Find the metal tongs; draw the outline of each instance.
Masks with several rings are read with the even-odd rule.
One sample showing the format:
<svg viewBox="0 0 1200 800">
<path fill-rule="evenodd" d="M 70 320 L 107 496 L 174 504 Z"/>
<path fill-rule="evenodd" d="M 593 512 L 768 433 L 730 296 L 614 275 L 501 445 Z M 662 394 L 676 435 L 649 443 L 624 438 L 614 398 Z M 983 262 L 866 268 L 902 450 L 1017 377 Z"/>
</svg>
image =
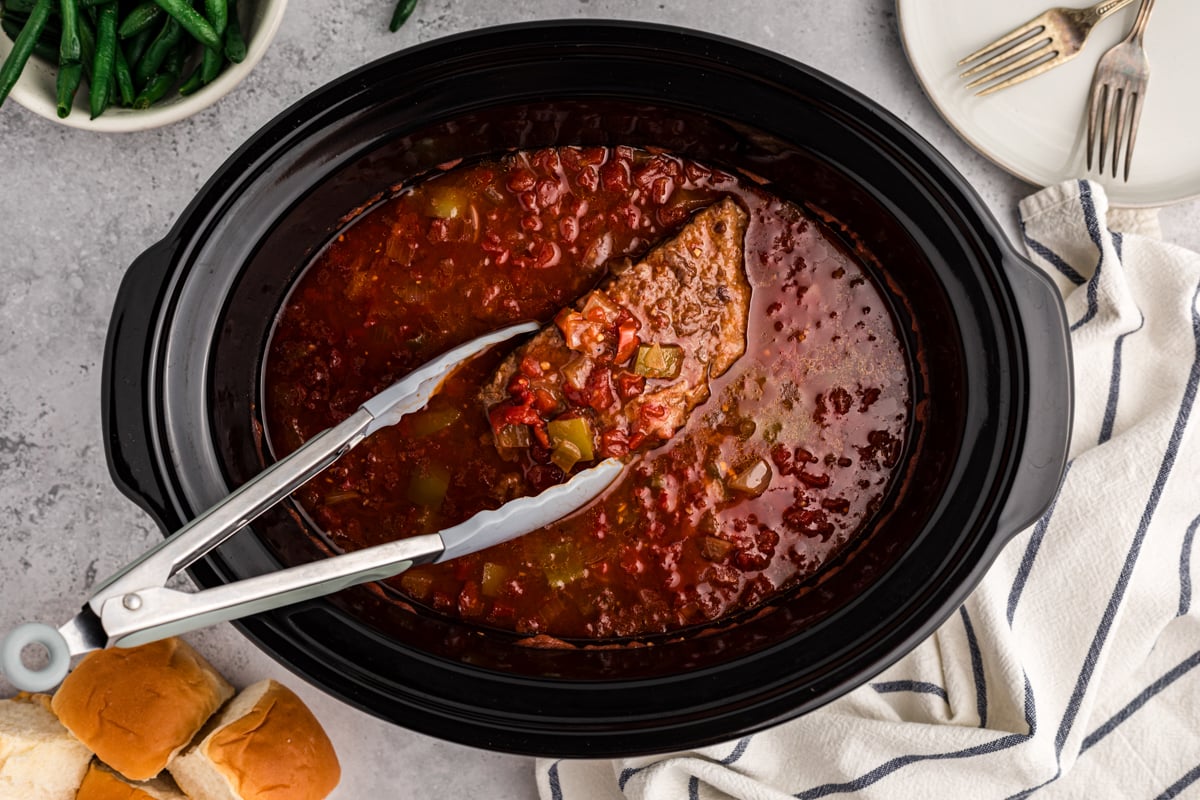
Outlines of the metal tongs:
<svg viewBox="0 0 1200 800">
<path fill-rule="evenodd" d="M 495 510 L 483 511 L 462 523 L 436 533 L 405 539 L 191 593 L 165 588 L 166 580 L 202 557 L 376 431 L 396 423 L 405 415 L 421 409 L 460 363 L 499 343 L 540 328 L 536 323 L 522 323 L 483 336 L 452 349 L 364 403 L 345 421 L 320 433 L 98 586 L 79 613 L 59 629 L 40 623 L 26 623 L 11 631 L 0 647 L 0 667 L 15 687 L 28 691 L 49 691 L 65 678 L 73 656 L 110 646 L 133 646 L 331 593 L 357 584 L 391 577 L 417 564 L 441 562 L 495 545 L 548 525 L 590 502 L 608 487 L 623 467 L 611 458 L 536 496 L 516 499 Z M 42 644 L 50 654 L 47 666 L 34 670 L 24 664 L 21 651 L 30 644 Z"/>
</svg>

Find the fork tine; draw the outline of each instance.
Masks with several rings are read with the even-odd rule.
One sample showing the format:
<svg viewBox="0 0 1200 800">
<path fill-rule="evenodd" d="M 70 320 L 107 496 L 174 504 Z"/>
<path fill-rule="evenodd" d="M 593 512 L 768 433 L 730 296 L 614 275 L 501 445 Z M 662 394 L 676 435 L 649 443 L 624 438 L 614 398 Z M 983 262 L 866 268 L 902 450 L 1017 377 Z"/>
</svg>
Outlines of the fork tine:
<svg viewBox="0 0 1200 800">
<path fill-rule="evenodd" d="M 1124 176 L 1125 183 L 1129 181 L 1131 162 L 1140 119 L 1141 107 L 1141 94 L 1138 92 L 1133 92 L 1131 100 L 1131 122 L 1125 159 Z"/>
<path fill-rule="evenodd" d="M 1036 64 L 1030 68 L 1001 82 L 977 92 L 977 96 L 985 96 L 997 91 L 1007 88 L 1039 75 L 1057 66 L 1062 62 L 1057 58 L 1051 58 Z"/>
<path fill-rule="evenodd" d="M 961 73 L 959 78 L 968 78 L 982 72 L 999 71 L 1000 65 L 1007 61 L 1025 57 L 1030 53 L 1049 47 L 1053 41 L 1048 37 L 1039 38 L 1035 36 L 1030 39 L 1026 39 L 990 58 Z M 986 75 L 979 80 L 987 80 Z"/>
<path fill-rule="evenodd" d="M 1089 100 L 1087 122 L 1087 145 L 1086 160 L 1088 172 L 1092 170 L 1097 128 L 1096 124 L 1101 105 L 1101 98 L 1104 85 L 1099 83 L 1093 83 Z"/>
<path fill-rule="evenodd" d="M 958 62 L 959 68 L 1006 45 L 1015 45 L 1017 40 L 1042 32 L 1046 28 L 1045 21 L 1047 14 L 1042 14 L 1015 29 L 1009 33 L 972 53 Z"/>
<path fill-rule="evenodd" d="M 1102 121 L 1100 133 L 1100 151 L 1097 167 L 1102 174 L 1106 159 L 1106 155 L 1109 133 L 1111 129 L 1112 93 L 1112 89 L 1107 83 L 1104 87 L 1104 95 Z"/>
<path fill-rule="evenodd" d="M 1128 90 L 1123 87 L 1116 90 L 1116 99 L 1113 105 L 1114 109 L 1116 130 L 1115 137 L 1113 141 L 1112 168 L 1112 176 L 1116 179 L 1118 172 L 1118 166 L 1124 138 L 1128 99 Z"/>
<path fill-rule="evenodd" d="M 978 91 L 978 95 L 983 96 L 1031 78 L 1044 72 L 1056 65 L 1059 51 L 1043 48 L 1003 67 L 990 75 L 978 79 L 967 85 L 967 88 L 973 88 L 992 81 L 1001 81 Z"/>
</svg>

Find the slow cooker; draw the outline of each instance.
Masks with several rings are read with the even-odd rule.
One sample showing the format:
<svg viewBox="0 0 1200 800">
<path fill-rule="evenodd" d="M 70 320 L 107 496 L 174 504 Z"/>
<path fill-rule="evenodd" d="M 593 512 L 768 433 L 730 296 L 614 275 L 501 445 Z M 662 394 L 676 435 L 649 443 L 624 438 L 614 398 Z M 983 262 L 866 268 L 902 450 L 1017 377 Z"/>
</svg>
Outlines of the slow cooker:
<svg viewBox="0 0 1200 800">
<path fill-rule="evenodd" d="M 110 471 L 117 486 L 169 533 L 259 471 L 270 460 L 261 421 L 262 359 L 280 305 L 306 264 L 360 209 L 451 160 L 561 144 L 646 145 L 765 179 L 771 192 L 800 204 L 864 254 L 868 269 L 889 300 L 914 364 L 913 436 L 900 485 L 873 526 L 815 579 L 730 623 L 652 640 L 540 649 L 507 635 L 417 609 L 379 587 L 363 587 L 243 620 L 238 626 L 256 644 L 305 679 L 369 713 L 435 736 L 489 749 L 556 756 L 615 756 L 688 748 L 740 736 L 810 711 L 868 680 L 924 639 L 959 606 L 1009 539 L 1039 516 L 1054 495 L 1064 467 L 1073 407 L 1070 356 L 1063 306 L 1051 282 L 1014 252 L 970 186 L 929 144 L 869 99 L 804 65 L 744 44 L 681 29 L 636 23 L 561 22 L 517 25 L 468 33 L 399 52 L 350 73 L 293 105 L 251 138 L 208 181 L 167 236 L 132 263 L 117 296 L 104 361 L 103 416 Z M 303 514 L 285 505 L 266 515 L 189 570 L 205 588 L 328 554 Z"/>
</svg>

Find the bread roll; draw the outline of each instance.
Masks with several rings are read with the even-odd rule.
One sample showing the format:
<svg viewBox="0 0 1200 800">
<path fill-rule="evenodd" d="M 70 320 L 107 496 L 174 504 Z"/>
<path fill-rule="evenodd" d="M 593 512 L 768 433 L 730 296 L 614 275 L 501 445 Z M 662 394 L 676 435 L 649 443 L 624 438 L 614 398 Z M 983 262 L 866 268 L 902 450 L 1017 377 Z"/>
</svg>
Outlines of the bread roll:
<svg viewBox="0 0 1200 800">
<path fill-rule="evenodd" d="M 172 761 L 168 768 L 178 784 L 193 800 L 323 800 L 340 781 L 340 766 L 331 743 L 314 715 L 290 689 L 272 680 L 265 680 L 250 686 L 237 696 L 205 730 L 200 741 L 187 749 Z"/>
<path fill-rule="evenodd" d="M 68 731 L 48 709 L 46 696 L 26 696 L 0 701 L 0 800 L 73 800 L 92 756 L 91 752 Z"/>
<path fill-rule="evenodd" d="M 189 800 L 169 780 L 157 779 L 148 782 L 132 784 L 116 775 L 100 764 L 93 761 L 74 800 Z"/>
<path fill-rule="evenodd" d="M 130 780 L 141 781 L 157 776 L 175 754 L 187 745 L 217 709 L 233 694 L 233 689 L 203 657 L 181 640 L 172 638 L 129 649 L 115 648 L 89 653 L 65 680 L 53 698 L 52 706 L 60 721 L 98 756 L 100 760 Z"/>
</svg>

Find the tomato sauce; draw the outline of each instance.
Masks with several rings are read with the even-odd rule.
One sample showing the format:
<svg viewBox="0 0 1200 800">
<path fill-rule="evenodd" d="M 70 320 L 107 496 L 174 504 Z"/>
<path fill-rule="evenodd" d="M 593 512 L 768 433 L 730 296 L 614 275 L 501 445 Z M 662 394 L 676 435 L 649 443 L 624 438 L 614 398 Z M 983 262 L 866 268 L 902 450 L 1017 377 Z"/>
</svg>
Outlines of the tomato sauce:
<svg viewBox="0 0 1200 800">
<path fill-rule="evenodd" d="M 547 322 L 604 278 L 612 260 L 637 256 L 680 228 L 695 211 L 731 195 L 749 212 L 745 269 L 752 291 L 746 353 L 711 386 L 712 395 L 665 446 L 630 457 L 625 474 L 605 496 L 574 516 L 520 539 L 440 565 L 416 567 L 388 583 L 416 604 L 484 626 L 582 640 L 652 635 L 715 621 L 751 608 L 816 573 L 869 524 L 883 502 L 902 456 L 911 412 L 908 360 L 885 300 L 857 261 L 814 219 L 747 180 L 673 156 L 628 148 L 562 148 L 512 153 L 492 162 L 455 166 L 374 206 L 339 234 L 306 270 L 282 309 L 265 362 L 265 416 L 271 449 L 280 457 L 353 412 L 360 403 L 451 346 L 507 324 L 533 318 Z M 373 436 L 295 493 L 296 499 L 336 549 L 351 550 L 446 527 L 564 477 L 545 473 L 554 466 L 501 458 L 479 393 L 507 354 L 499 350 L 476 359 L 453 376 L 428 408 Z"/>
</svg>

